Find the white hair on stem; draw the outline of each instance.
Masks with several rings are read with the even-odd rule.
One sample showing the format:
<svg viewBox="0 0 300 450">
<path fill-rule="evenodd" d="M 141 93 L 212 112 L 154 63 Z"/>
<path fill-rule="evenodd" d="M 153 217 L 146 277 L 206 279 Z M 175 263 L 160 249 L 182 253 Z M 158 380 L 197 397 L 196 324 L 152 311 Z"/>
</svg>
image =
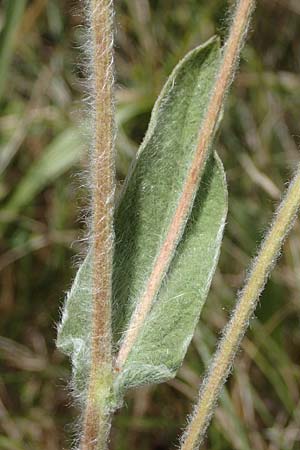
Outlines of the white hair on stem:
<svg viewBox="0 0 300 450">
<path fill-rule="evenodd" d="M 91 361 L 87 395 L 83 421 L 83 430 L 80 445 L 80 450 L 103 450 L 106 446 L 110 425 L 110 412 L 107 406 L 107 400 L 111 391 L 112 369 L 111 306 L 113 249 L 114 242 L 113 219 L 115 183 L 114 121 L 113 90 L 114 75 L 113 70 L 113 0 L 89 0 L 88 11 L 90 30 L 90 45 L 91 81 L 93 88 L 90 96 L 92 100 L 93 110 L 93 145 L 90 164 L 91 170 L 91 234 L 90 243 L 92 254 L 92 300 L 93 304 L 91 346 Z"/>
</svg>

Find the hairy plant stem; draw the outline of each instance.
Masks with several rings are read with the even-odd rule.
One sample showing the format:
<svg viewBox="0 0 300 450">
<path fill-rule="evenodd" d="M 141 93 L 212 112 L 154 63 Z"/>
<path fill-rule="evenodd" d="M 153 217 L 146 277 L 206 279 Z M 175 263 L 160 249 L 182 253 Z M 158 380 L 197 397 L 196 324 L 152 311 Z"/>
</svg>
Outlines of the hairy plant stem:
<svg viewBox="0 0 300 450">
<path fill-rule="evenodd" d="M 216 80 L 214 88 L 204 121 L 202 124 L 196 153 L 191 165 L 178 205 L 173 217 L 166 239 L 156 260 L 146 288 L 143 295 L 140 300 L 134 313 L 118 355 L 116 365 L 120 370 L 124 364 L 135 342 L 152 307 L 153 301 L 157 294 L 169 266 L 176 247 L 182 234 L 186 222 L 192 207 L 195 196 L 205 165 L 210 150 L 221 109 L 228 89 L 233 78 L 242 45 L 248 26 L 249 20 L 254 4 L 254 0 L 239 0 L 236 7 L 229 36 L 224 51 L 222 60 Z"/>
<path fill-rule="evenodd" d="M 113 242 L 114 238 L 113 227 L 113 209 L 115 182 L 114 155 L 113 85 L 113 8 L 111 0 L 90 0 L 90 14 L 92 45 L 92 59 L 94 90 L 94 107 L 95 111 L 94 124 L 95 128 L 94 149 L 91 162 L 93 179 L 92 188 L 92 247 L 93 261 L 92 265 L 93 273 L 93 317 L 91 343 L 91 363 L 83 432 L 80 450 L 98 450 L 106 448 L 106 444 L 110 427 L 110 413 L 108 405 L 108 400 L 111 392 L 112 376 L 111 309 L 112 275 Z"/>
<path fill-rule="evenodd" d="M 181 450 L 195 450 L 201 443 L 204 436 L 221 390 L 226 380 L 232 366 L 234 357 L 247 328 L 258 301 L 259 296 L 264 288 L 268 276 L 276 261 L 283 243 L 292 225 L 300 206 L 300 164 L 297 172 L 286 194 L 275 215 L 273 223 L 254 262 L 247 281 L 239 296 L 239 299 L 228 324 L 225 328 L 217 350 L 200 390 L 199 400 L 190 423 L 184 435 Z"/>
</svg>

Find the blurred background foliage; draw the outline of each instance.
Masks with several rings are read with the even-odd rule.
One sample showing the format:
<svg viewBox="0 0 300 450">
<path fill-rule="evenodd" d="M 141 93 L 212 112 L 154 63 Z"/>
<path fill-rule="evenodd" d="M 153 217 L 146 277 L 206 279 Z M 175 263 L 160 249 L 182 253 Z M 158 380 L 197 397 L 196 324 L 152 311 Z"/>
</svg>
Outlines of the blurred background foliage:
<svg viewBox="0 0 300 450">
<path fill-rule="evenodd" d="M 82 50 L 86 43 L 83 30 L 82 0 L 2 0 L 0 4 L 0 240 L 0 330 L 0 450 L 47 450 L 70 449 L 76 432 L 76 410 L 72 409 L 67 387 L 70 369 L 69 362 L 55 348 L 56 325 L 65 291 L 69 288 L 78 257 L 83 252 L 84 218 L 88 202 L 86 163 L 89 137 L 87 120 L 88 104 L 82 105 L 86 93 L 86 65 Z M 226 167 L 229 189 L 229 214 L 219 268 L 214 278 L 213 286 L 185 362 L 176 379 L 160 386 L 143 388 L 129 394 L 124 408 L 116 416 L 112 433 L 111 449 L 161 450 L 173 447 L 196 395 L 198 386 L 220 331 L 227 320 L 251 258 L 289 177 L 299 160 L 300 121 L 300 0 L 260 0 L 257 8 L 236 81 L 229 97 L 221 131 L 216 145 Z M 300 450 L 300 227 L 298 222 L 284 248 L 283 255 L 265 291 L 216 413 L 204 448 L 218 450 Z M 116 3 L 116 54 L 118 149 L 117 171 L 120 184 L 144 135 L 153 103 L 172 68 L 187 51 L 217 33 L 225 39 L 227 0 L 123 0 Z"/>
</svg>

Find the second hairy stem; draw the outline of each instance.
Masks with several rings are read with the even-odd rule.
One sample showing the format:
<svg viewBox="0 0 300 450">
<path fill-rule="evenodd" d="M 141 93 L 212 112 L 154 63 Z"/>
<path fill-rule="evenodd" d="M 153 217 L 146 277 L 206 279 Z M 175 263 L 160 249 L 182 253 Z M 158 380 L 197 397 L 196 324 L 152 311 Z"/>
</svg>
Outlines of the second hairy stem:
<svg viewBox="0 0 300 450">
<path fill-rule="evenodd" d="M 300 164 L 285 196 L 275 214 L 272 225 L 253 263 L 249 276 L 241 293 L 228 325 L 224 328 L 223 335 L 207 373 L 200 390 L 199 400 L 194 410 L 194 414 L 183 436 L 181 450 L 197 450 L 203 439 L 221 390 L 227 378 L 239 345 L 247 329 L 249 322 L 257 304 L 259 296 L 264 287 L 270 272 L 276 261 L 285 238 L 290 230 L 298 212 L 300 204 Z"/>
<path fill-rule="evenodd" d="M 110 424 L 110 414 L 108 403 L 111 386 L 112 355 L 111 332 L 111 306 L 113 243 L 114 239 L 113 228 L 113 207 L 115 180 L 114 157 L 113 83 L 113 9 L 111 0 L 90 0 L 90 15 L 92 46 L 92 64 L 94 88 L 94 147 L 91 164 L 92 168 L 92 256 L 92 287 L 93 311 L 91 345 L 91 362 L 86 406 L 85 411 L 83 433 L 80 450 L 101 450 L 106 447 Z"/>
</svg>

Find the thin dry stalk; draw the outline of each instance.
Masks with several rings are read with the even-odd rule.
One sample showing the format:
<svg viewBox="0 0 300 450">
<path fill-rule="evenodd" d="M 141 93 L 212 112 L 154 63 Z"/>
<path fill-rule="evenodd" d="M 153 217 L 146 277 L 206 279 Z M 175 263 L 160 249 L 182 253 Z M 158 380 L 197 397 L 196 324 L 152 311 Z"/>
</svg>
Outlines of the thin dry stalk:
<svg viewBox="0 0 300 450">
<path fill-rule="evenodd" d="M 149 313 L 154 299 L 161 285 L 164 276 L 169 265 L 183 228 L 193 203 L 195 193 L 204 169 L 218 119 L 226 94 L 234 74 L 242 45 L 248 26 L 249 20 L 254 4 L 254 0 L 239 0 L 237 4 L 228 40 L 226 44 L 222 61 L 216 81 L 214 90 L 209 104 L 204 122 L 201 127 L 201 132 L 196 153 L 194 159 L 191 163 L 191 168 L 184 186 L 183 191 L 167 235 L 166 239 L 158 256 L 143 296 L 141 298 L 131 321 L 126 335 L 119 352 L 117 359 L 116 364 L 119 369 L 123 366 L 138 336 Z"/>
<path fill-rule="evenodd" d="M 81 450 L 97 450 L 105 448 L 109 430 L 109 412 L 107 408 L 107 399 L 110 394 L 112 357 L 111 328 L 112 261 L 113 255 L 113 206 L 115 181 L 114 158 L 113 82 L 113 8 L 111 0 L 91 0 L 90 8 L 92 44 L 93 51 L 92 58 L 93 71 L 95 116 L 94 120 L 95 132 L 94 154 L 92 160 L 93 183 L 92 202 L 93 221 L 92 225 L 93 281 L 93 314 L 91 352 L 91 363 L 87 401 L 84 420 L 84 428 L 81 443 Z"/>
</svg>

